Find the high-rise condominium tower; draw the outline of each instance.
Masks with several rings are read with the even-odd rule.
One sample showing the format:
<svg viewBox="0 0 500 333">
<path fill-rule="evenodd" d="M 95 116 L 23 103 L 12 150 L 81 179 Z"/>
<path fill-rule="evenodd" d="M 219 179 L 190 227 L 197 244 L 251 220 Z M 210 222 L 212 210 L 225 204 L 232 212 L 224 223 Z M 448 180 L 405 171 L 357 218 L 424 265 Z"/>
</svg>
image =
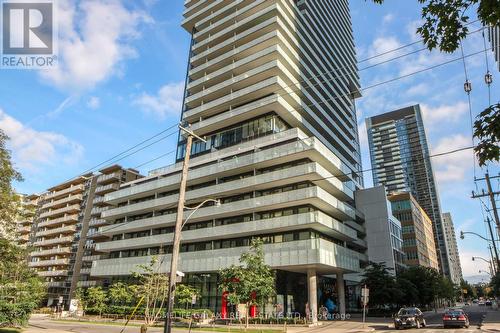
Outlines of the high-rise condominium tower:
<svg viewBox="0 0 500 333">
<path fill-rule="evenodd" d="M 500 72 L 500 26 L 495 26 L 497 27 L 489 27 L 489 40 L 491 43 L 492 50 L 494 53 L 495 59 L 497 63 L 498 69 Z"/>
<path fill-rule="evenodd" d="M 460 259 L 457 243 L 454 225 L 451 214 L 449 213 L 443 213 L 442 218 L 445 236 L 447 240 L 448 250 L 449 255 L 451 280 L 456 284 L 460 283 L 463 277 Z"/>
<path fill-rule="evenodd" d="M 382 184 L 386 186 L 388 193 L 401 192 L 410 192 L 432 221 L 440 268 L 443 274 L 450 277 L 450 271 L 446 240 L 443 229 L 439 199 L 431 163 L 425 130 L 419 104 L 369 118 L 366 120 L 373 173 L 373 180 L 375 185 Z"/>
<path fill-rule="evenodd" d="M 194 206 L 209 198 L 222 200 L 220 206 L 203 206 L 189 219 L 182 234 L 180 270 L 186 273 L 185 281 L 198 287 L 202 291 L 201 305 L 227 314 L 228 309 L 224 294 L 217 287 L 217 270 L 232 264 L 237 264 L 240 254 L 247 249 L 252 238 L 261 237 L 265 242 L 266 261 L 277 270 L 277 297 L 275 301 L 285 312 L 305 312 L 307 302 L 313 313 L 319 304 L 335 305 L 340 311 L 357 306 L 356 287 L 345 288 L 344 274 L 360 272 L 360 261 L 367 261 L 365 235 L 360 214 L 354 208 L 353 190 L 361 186 L 360 157 L 354 100 L 359 95 L 354 44 L 347 0 L 242 0 L 238 1 L 188 0 L 185 4 L 183 27 L 192 35 L 192 40 L 182 121 L 198 135 L 206 138 L 206 142 L 194 141 L 186 196 L 187 206 Z M 169 263 L 185 140 L 181 135 L 176 164 L 153 172 L 148 177 L 123 185 L 118 191 L 106 195 L 105 201 L 114 206 L 101 215 L 115 225 L 100 229 L 110 240 L 97 244 L 96 250 L 108 252 L 109 259 L 95 261 L 91 272 L 94 276 L 125 278 L 140 264 L 147 263 L 154 254 L 167 252 L 165 262 Z M 170 265 L 164 264 L 161 269 L 164 273 Z"/>
</svg>

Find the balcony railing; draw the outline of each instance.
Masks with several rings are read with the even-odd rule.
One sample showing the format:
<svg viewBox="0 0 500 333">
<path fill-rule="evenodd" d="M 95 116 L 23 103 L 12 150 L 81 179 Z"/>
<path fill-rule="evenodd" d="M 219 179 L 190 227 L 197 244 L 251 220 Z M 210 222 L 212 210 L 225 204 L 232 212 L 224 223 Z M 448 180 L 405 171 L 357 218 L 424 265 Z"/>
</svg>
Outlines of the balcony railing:
<svg viewBox="0 0 500 333">
<path fill-rule="evenodd" d="M 44 209 L 48 209 L 52 207 L 63 205 L 69 203 L 74 203 L 81 202 L 83 199 L 83 195 L 81 194 L 75 194 L 77 195 L 72 195 L 68 197 L 66 197 L 62 199 L 51 202 L 46 203 L 40 208 Z"/>
<path fill-rule="evenodd" d="M 120 184 L 114 183 L 110 184 L 101 186 L 98 186 L 95 191 L 96 194 L 101 195 L 118 190 L 120 186 Z"/>
<path fill-rule="evenodd" d="M 33 262 L 29 262 L 29 266 L 32 267 L 38 267 L 57 266 L 68 265 L 69 263 L 69 259 L 56 259 L 54 260 L 44 260 Z"/>
<path fill-rule="evenodd" d="M 104 219 L 98 219 L 94 218 L 90 220 L 89 226 L 94 227 L 98 227 L 106 225 L 110 224 L 108 223 L 111 223 Z"/>
<path fill-rule="evenodd" d="M 63 234 L 72 233 L 76 232 L 76 226 L 74 225 L 70 225 L 72 226 L 67 226 L 53 229 L 49 229 L 44 231 L 39 231 L 36 233 L 36 237 L 40 237 L 50 235 L 59 234 Z"/>
<path fill-rule="evenodd" d="M 97 180 L 97 184 L 102 184 L 108 182 L 119 181 L 121 178 L 121 172 L 116 172 L 109 174 L 105 174 L 98 176 Z"/>
<path fill-rule="evenodd" d="M 73 241 L 73 237 L 71 236 L 67 236 L 69 237 L 62 237 L 45 240 L 38 241 L 33 244 L 35 246 L 46 246 L 56 244 L 70 243 Z"/>
<path fill-rule="evenodd" d="M 73 222 L 78 222 L 78 214 L 71 214 L 73 215 L 69 215 L 59 218 L 45 221 L 38 224 L 38 227 L 42 227 L 51 226 L 58 224 Z"/>
<path fill-rule="evenodd" d="M 71 248 L 69 247 L 64 247 L 62 248 L 57 248 L 39 251 L 36 251 L 29 254 L 33 257 L 45 256 L 61 254 L 70 254 L 71 252 Z"/>
<path fill-rule="evenodd" d="M 78 184 L 80 185 L 75 185 L 70 187 L 63 190 L 54 192 L 44 197 L 45 200 L 48 200 L 59 197 L 66 194 L 84 190 L 84 185 L 82 184 Z"/>
<path fill-rule="evenodd" d="M 92 287 L 97 285 L 97 281 L 93 280 L 95 281 L 90 280 L 92 281 L 78 281 L 77 286 L 80 287 Z"/>
<path fill-rule="evenodd" d="M 102 207 L 93 207 L 91 211 L 91 214 L 94 215 L 99 214 L 109 209 L 109 206 L 106 206 Z"/>
<path fill-rule="evenodd" d="M 80 209 L 80 205 L 74 204 L 76 205 L 71 205 L 61 208 L 54 210 L 53 210 L 40 214 L 40 218 L 44 218 L 57 215 L 68 213 L 74 213 L 79 211 Z"/>
<path fill-rule="evenodd" d="M 41 271 L 37 272 L 39 276 L 46 277 L 52 277 L 63 276 L 67 276 L 68 272 L 67 270 L 55 270 L 51 271 Z"/>
</svg>

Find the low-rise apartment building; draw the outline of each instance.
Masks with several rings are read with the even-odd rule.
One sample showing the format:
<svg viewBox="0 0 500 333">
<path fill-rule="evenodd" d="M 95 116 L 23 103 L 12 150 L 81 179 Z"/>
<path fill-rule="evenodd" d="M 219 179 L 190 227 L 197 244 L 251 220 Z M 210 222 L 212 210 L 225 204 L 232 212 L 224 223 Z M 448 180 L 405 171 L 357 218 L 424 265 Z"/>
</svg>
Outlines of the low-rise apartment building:
<svg viewBox="0 0 500 333">
<path fill-rule="evenodd" d="M 423 209 L 412 195 L 407 192 L 389 194 L 388 199 L 391 203 L 392 213 L 402 224 L 403 250 L 405 253 L 405 258 L 404 263 L 408 266 L 421 266 L 430 267 L 439 270 L 439 267 L 434 238 L 432 222 Z"/>
</svg>

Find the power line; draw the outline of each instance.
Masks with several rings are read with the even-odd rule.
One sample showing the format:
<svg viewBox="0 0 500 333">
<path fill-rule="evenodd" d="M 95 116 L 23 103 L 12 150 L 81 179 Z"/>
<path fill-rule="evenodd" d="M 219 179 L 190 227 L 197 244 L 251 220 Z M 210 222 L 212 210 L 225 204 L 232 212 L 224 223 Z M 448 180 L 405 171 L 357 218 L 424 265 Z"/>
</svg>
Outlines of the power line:
<svg viewBox="0 0 500 333">
<path fill-rule="evenodd" d="M 81 174 L 85 174 L 90 172 L 99 167 L 109 162 L 114 160 L 114 159 L 119 157 L 124 154 L 140 146 L 145 143 L 146 143 L 159 136 L 177 126 L 178 126 L 178 124 L 174 124 L 168 128 L 146 139 L 142 141 L 114 156 L 88 169 L 81 173 Z"/>
</svg>

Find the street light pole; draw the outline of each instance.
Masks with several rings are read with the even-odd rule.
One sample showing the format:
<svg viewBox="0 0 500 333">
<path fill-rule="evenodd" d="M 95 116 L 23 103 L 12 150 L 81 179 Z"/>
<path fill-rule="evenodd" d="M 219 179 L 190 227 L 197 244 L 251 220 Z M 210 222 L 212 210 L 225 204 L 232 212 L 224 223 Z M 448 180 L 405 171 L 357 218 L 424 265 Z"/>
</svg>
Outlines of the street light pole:
<svg viewBox="0 0 500 333">
<path fill-rule="evenodd" d="M 168 293 L 164 333 L 171 333 L 172 313 L 174 304 L 176 283 L 178 262 L 180 249 L 181 234 L 183 223 L 183 218 L 186 188 L 193 137 L 195 137 L 200 140 L 205 141 L 205 140 L 197 136 L 189 129 L 179 126 L 180 130 L 187 133 L 187 138 L 182 172 L 181 176 L 178 205 L 174 235 L 170 269 L 169 288 Z"/>
<path fill-rule="evenodd" d="M 460 238 L 462 239 L 466 238 L 463 236 L 466 234 L 471 234 L 481 238 L 482 239 L 488 242 L 488 245 L 491 241 L 495 253 L 495 257 L 494 261 L 496 264 L 497 269 L 500 268 L 500 262 L 496 245 L 495 237 L 494 239 L 492 229 L 491 227 L 489 217 L 487 221 L 488 222 L 489 230 L 492 237 L 491 239 L 486 238 L 474 232 L 467 232 L 461 231 L 460 234 Z"/>
<path fill-rule="evenodd" d="M 494 270 L 492 261 L 490 260 L 488 260 L 482 257 L 477 256 L 473 256 L 472 259 L 472 261 L 476 261 L 474 260 L 479 259 L 485 261 L 487 263 L 488 263 L 489 268 L 492 275 L 494 275 L 495 270 Z"/>
<path fill-rule="evenodd" d="M 497 267 L 500 267 L 499 262 L 500 264 L 499 257 L 496 245 L 495 239 L 492 228 L 490 219 L 491 218 L 487 217 L 487 222 L 489 229 L 490 234 L 492 241 L 494 251 L 497 265 Z"/>
</svg>

